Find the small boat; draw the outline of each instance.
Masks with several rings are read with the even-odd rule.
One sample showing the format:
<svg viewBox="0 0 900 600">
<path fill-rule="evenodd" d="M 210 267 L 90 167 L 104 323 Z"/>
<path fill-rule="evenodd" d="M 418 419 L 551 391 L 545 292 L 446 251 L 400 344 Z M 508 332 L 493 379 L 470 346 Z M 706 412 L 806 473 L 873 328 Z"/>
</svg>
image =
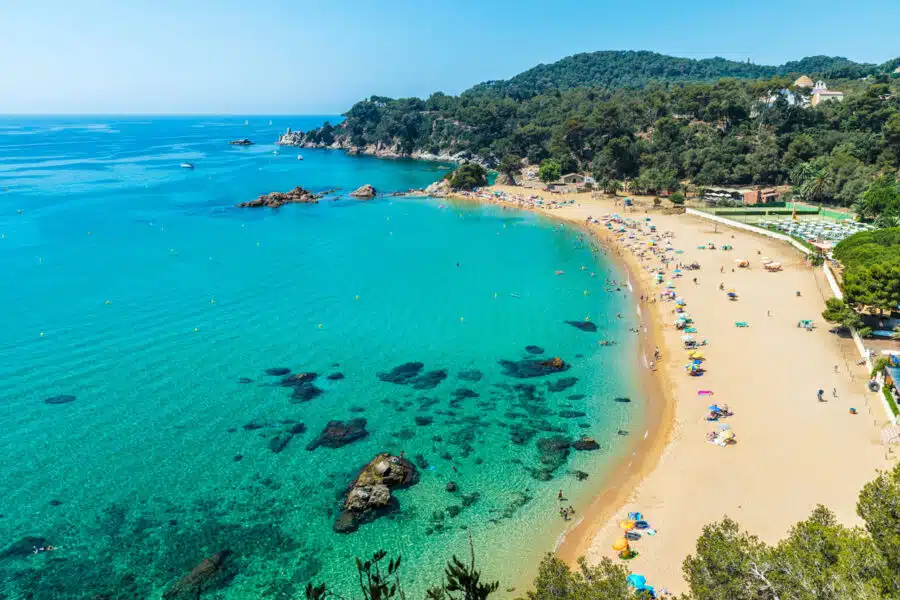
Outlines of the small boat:
<svg viewBox="0 0 900 600">
<path fill-rule="evenodd" d="M 244 123 L 245 127 L 247 125 L 249 125 L 249 121 L 247 120 L 246 119 Z"/>
<path fill-rule="evenodd" d="M 279 155 L 279 151 L 278 150 L 274 150 L 272 154 L 275 155 Z"/>
<path fill-rule="evenodd" d="M 270 119 L 268 125 L 271 126 L 272 126 L 273 123 Z"/>
<path fill-rule="evenodd" d="M 554 273 L 557 275 L 561 275 L 564 274 L 564 271 L 562 270 L 558 270 Z"/>
<path fill-rule="evenodd" d="M 190 162 L 183 162 L 180 164 L 180 168 L 189 169 L 194 169 L 194 164 Z"/>
<path fill-rule="evenodd" d="M 301 160 L 301 161 L 305 159 L 303 158 L 302 154 L 298 154 L 297 159 L 297 160 Z"/>
</svg>

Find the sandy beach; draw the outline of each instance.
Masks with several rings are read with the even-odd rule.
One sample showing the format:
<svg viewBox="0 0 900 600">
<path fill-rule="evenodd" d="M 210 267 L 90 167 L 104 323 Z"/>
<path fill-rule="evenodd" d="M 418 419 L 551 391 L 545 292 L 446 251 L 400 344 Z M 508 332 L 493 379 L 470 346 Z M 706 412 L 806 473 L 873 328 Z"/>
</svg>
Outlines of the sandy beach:
<svg viewBox="0 0 900 600">
<path fill-rule="evenodd" d="M 654 415 L 650 414 L 648 436 L 637 443 L 632 459 L 618 469 L 604 490 L 582 513 L 584 518 L 565 536 L 557 553 L 572 565 L 580 555 L 594 563 L 604 556 L 618 559 L 611 545 L 623 533 L 617 523 L 632 511 L 640 511 L 658 533 L 632 543 L 639 555 L 627 564 L 633 571 L 645 575 L 655 587 L 677 593 L 685 590 L 681 563 L 692 551 L 704 525 L 728 515 L 766 542 L 778 541 L 799 520 L 805 519 L 818 503 L 829 507 L 844 524 L 859 524 L 855 509 L 859 489 L 881 469 L 891 466 L 878 433 L 888 420 L 876 395 L 865 391 L 866 373 L 850 340 L 833 335 L 821 317 L 824 299 L 832 296 L 821 269 L 808 266 L 799 252 L 782 242 L 687 215 L 669 214 L 640 203 L 623 215 L 640 221 L 650 216 L 659 233 L 671 231 L 676 263 L 699 262 L 701 269 L 672 280 L 697 328 L 696 340 L 705 340 L 705 375 L 691 378 L 684 369 L 689 360 L 674 320 L 674 302 L 638 302 L 640 295 L 658 299 L 663 288 L 650 275 L 662 266 L 658 258 L 647 252 L 645 260 L 637 258 L 629 245 L 646 247 L 650 229 L 635 230 L 635 239 L 616 239 L 603 224 L 590 226 L 611 253 L 629 267 L 635 286 L 635 312 L 647 328 L 644 347 L 658 344 L 663 354 L 654 371 L 646 370 Z M 575 203 L 556 208 L 517 206 L 583 225 L 586 219 L 624 211 L 611 197 L 592 198 L 590 194 L 543 195 L 544 199 L 575 199 Z M 732 428 L 737 444 L 721 447 L 706 441 L 718 424 L 706 421 L 708 404 L 727 404 L 734 415 L 722 421 Z M 762 269 L 762 256 L 780 262 L 785 270 L 772 273 Z M 528 196 L 536 191 L 499 185 L 491 190 Z M 732 245 L 732 250 L 697 249 L 709 242 Z M 812 319 L 817 327 L 811 332 L 796 326 L 802 319 Z M 738 301 L 729 301 L 719 286 L 737 291 Z M 749 259 L 751 268 L 737 268 L 737 258 Z M 825 390 L 825 402 L 816 401 L 819 388 Z M 698 390 L 712 390 L 713 396 L 698 396 Z M 736 321 L 747 321 L 748 328 L 735 327 Z"/>
</svg>

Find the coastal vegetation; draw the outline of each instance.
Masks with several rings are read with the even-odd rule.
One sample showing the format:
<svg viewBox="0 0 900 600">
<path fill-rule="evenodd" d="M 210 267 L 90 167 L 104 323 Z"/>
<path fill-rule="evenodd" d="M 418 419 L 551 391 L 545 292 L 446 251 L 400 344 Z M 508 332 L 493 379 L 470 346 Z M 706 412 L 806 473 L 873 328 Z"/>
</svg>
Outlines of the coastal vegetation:
<svg viewBox="0 0 900 600">
<path fill-rule="evenodd" d="M 487 185 L 487 170 L 481 165 L 474 163 L 465 163 L 445 175 L 444 179 L 448 181 L 450 186 L 453 190 L 470 190 Z"/>
<path fill-rule="evenodd" d="M 697 541 L 695 553 L 684 560 L 683 571 L 689 591 L 680 600 L 860 600 L 886 600 L 900 598 L 900 468 L 900 464 L 891 471 L 880 473 L 861 490 L 856 510 L 864 523 L 864 527 L 848 527 L 839 523 L 834 513 L 821 505 L 815 508 L 809 518 L 793 526 L 785 538 L 774 544 L 767 544 L 728 517 L 706 526 Z M 554 555 L 548 554 L 541 563 L 534 584 L 523 596 L 528 600 L 628 600 L 651 597 L 646 590 L 637 591 L 629 585 L 627 564 L 606 558 L 591 566 L 582 558 L 574 570 Z M 483 584 L 473 553 L 467 565 L 454 556 L 447 565 L 443 581 L 426 593 L 429 600 L 484 600 L 499 588 L 499 583 Z M 387 555 L 379 550 L 371 560 L 356 562 L 363 600 L 388 600 L 405 597 L 399 575 L 400 558 L 392 559 L 383 573 L 380 563 Z M 324 584 L 308 585 L 306 600 L 325 600 L 328 596 L 341 597 Z"/>
<path fill-rule="evenodd" d="M 697 60 L 670 57 L 648 52 L 602 52 L 572 56 L 550 65 L 541 65 L 508 80 L 483 83 L 455 97 L 438 92 L 425 99 L 373 97 L 353 105 L 339 126 L 328 125 L 303 135 L 304 143 L 353 148 L 388 149 L 401 155 L 420 154 L 464 156 L 513 176 L 523 160 L 532 165 L 559 164 L 560 173 L 590 172 L 603 188 L 624 187 L 632 194 L 674 192 L 687 186 L 792 184 L 794 199 L 853 208 L 866 220 L 899 218 L 890 184 L 900 165 L 900 80 L 891 74 L 900 58 L 878 65 L 861 65 L 843 58 L 811 57 L 774 68 L 719 59 Z M 810 89 L 793 85 L 800 74 L 828 80 L 829 87 L 845 91 L 844 102 L 824 102 L 809 107 Z"/>
</svg>

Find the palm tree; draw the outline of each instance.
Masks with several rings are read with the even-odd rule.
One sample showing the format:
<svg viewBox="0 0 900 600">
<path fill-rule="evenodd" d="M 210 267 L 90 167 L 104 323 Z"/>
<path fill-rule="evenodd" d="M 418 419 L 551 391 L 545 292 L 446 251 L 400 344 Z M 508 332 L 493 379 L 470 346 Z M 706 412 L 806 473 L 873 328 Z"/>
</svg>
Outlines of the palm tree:
<svg viewBox="0 0 900 600">
<path fill-rule="evenodd" d="M 815 173 L 805 180 L 800 189 L 801 195 L 804 199 L 812 202 L 819 201 L 821 208 L 821 200 L 827 193 L 831 185 L 831 174 L 823 169 Z"/>
<path fill-rule="evenodd" d="M 615 196 L 622 187 L 620 182 L 614 179 L 608 179 L 603 184 L 604 193 Z"/>
</svg>

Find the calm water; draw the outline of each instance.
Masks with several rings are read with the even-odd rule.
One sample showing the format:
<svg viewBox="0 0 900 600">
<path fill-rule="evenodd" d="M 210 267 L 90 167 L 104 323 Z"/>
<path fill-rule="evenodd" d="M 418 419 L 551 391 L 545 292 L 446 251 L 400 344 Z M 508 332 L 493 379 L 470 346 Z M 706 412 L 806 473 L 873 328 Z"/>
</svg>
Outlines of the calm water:
<svg viewBox="0 0 900 600">
<path fill-rule="evenodd" d="M 628 450 L 629 440 L 616 430 L 639 430 L 644 405 L 634 383 L 635 348 L 627 332 L 632 303 L 624 294 L 607 291 L 604 279 L 622 277 L 574 232 L 532 215 L 473 205 L 442 205 L 433 199 L 338 200 L 271 210 L 234 209 L 235 203 L 300 184 L 315 191 L 371 184 L 386 192 L 424 186 L 443 175 L 446 165 L 350 157 L 338 152 L 284 149 L 273 155 L 278 131 L 320 124 L 322 117 L 225 118 L 0 118 L 0 420 L 0 598 L 155 598 L 204 557 L 226 548 L 233 550 L 230 581 L 204 598 L 300 598 L 307 580 L 326 581 L 341 594 L 353 594 L 353 558 L 382 549 L 404 555 L 404 580 L 413 598 L 439 579 L 442 564 L 452 553 L 465 554 L 470 531 L 484 572 L 504 589 L 521 583 L 564 529 L 555 495 L 561 487 L 577 508 L 598 488 L 614 457 Z M 343 536 L 332 531 L 342 493 L 359 468 L 380 450 L 427 460 L 418 485 L 396 493 L 401 510 Z M 528 344 L 569 361 L 575 385 L 557 392 L 547 386 L 561 377 L 510 378 L 498 361 L 529 359 Z M 366 419 L 369 437 L 337 449 L 305 449 L 329 420 Z M 317 374 L 321 395 L 302 402 L 264 370 L 278 367 Z M 600 451 L 541 457 L 538 442 L 555 434 L 572 438 L 589 433 L 604 446 Z M 446 374 L 416 387 L 381 381 L 377 375 L 410 360 Z M 599 327 L 593 334 L 564 323 L 587 318 Z M 250 148 L 230 147 L 227 140 L 247 136 L 258 143 Z M 35 556 L 30 548 L 42 540 L 60 549 Z M 286 432 L 300 423 L 307 427 L 281 448 Z M 596 345 L 606 336 L 621 340 L 613 349 Z M 461 371 L 479 371 L 479 382 L 458 378 Z M 48 404 L 45 399 L 74 395 L 72 402 Z M 178 168 L 182 160 L 196 163 L 194 171 Z"/>
</svg>

